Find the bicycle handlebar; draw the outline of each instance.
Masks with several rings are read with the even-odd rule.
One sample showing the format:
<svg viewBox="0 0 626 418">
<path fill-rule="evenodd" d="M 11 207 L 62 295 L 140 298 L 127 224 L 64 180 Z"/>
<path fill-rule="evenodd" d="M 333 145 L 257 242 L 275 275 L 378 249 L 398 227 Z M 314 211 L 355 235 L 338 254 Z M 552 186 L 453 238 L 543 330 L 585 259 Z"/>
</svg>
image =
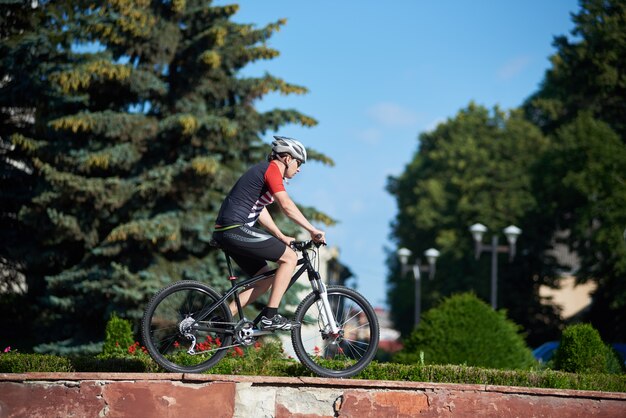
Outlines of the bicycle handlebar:
<svg viewBox="0 0 626 418">
<path fill-rule="evenodd" d="M 314 245 L 317 249 L 318 248 L 323 245 L 326 245 L 326 243 L 320 242 L 316 242 L 312 240 L 308 240 L 306 241 L 291 241 L 290 246 L 295 250 L 300 251 L 302 252 L 313 247 Z"/>
</svg>

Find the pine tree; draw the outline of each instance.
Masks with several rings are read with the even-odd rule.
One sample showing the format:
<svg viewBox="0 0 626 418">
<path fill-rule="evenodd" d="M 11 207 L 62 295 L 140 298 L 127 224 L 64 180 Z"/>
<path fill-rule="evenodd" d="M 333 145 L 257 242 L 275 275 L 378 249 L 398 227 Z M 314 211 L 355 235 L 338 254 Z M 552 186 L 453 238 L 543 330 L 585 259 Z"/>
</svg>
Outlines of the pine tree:
<svg viewBox="0 0 626 418">
<path fill-rule="evenodd" d="M 48 340 L 63 340 L 59 346 L 71 347 L 102 339 L 105 321 L 114 310 L 129 318 L 140 318 L 145 301 L 161 287 L 173 280 L 193 279 L 224 287 L 223 256 L 209 245 L 211 228 L 223 197 L 241 172 L 268 154 L 260 135 L 289 123 L 313 126 L 315 120 L 294 110 L 255 111 L 254 102 L 273 90 L 286 94 L 304 94 L 308 90 L 268 74 L 260 78 L 241 78 L 238 71 L 254 60 L 275 58 L 279 53 L 264 44 L 286 22 L 280 21 L 260 29 L 232 22 L 229 18 L 239 9 L 236 5 L 213 7 L 207 1 L 110 1 L 97 7 L 73 3 L 47 22 L 72 43 L 63 45 L 69 60 L 52 68 L 45 79 L 49 87 L 66 105 L 38 113 L 37 122 L 42 128 L 30 135 L 13 134 L 12 142 L 30 156 L 37 173 L 37 193 L 18 215 L 21 222 L 37 231 L 36 236 L 27 237 L 52 256 L 45 277 L 48 293 L 43 300 L 50 311 Z M 95 52 L 76 52 L 76 42 L 90 42 L 98 47 Z M 45 345 L 44 351 L 58 346 Z M 329 161 L 318 154 L 318 160 Z"/>
<path fill-rule="evenodd" d="M 30 155 L 38 143 L 26 138 L 33 138 L 45 129 L 45 119 L 40 116 L 64 106 L 65 102 L 50 87 L 46 80 L 52 68 L 70 60 L 70 49 L 57 46 L 67 45 L 65 36 L 53 25 L 48 24 L 56 13 L 56 9 L 52 7 L 43 8 L 37 1 L 0 1 L 0 243 L 0 274 L 2 278 L 2 296 L 0 306 L 0 328 L 4 337 L 14 339 L 19 346 L 20 341 L 30 341 L 33 332 L 30 327 L 36 317 L 38 300 L 45 292 L 45 283 L 42 279 L 55 257 L 31 237 L 37 236 L 37 230 L 19 220 L 19 212 L 36 194 L 36 172 Z M 22 283 L 24 276 L 26 283 Z"/>
</svg>

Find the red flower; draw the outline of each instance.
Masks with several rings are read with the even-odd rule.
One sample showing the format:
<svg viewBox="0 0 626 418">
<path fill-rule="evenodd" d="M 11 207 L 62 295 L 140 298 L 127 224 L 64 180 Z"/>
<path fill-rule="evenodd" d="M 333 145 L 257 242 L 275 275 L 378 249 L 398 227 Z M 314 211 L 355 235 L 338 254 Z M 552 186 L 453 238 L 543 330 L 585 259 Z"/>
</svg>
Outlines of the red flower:
<svg viewBox="0 0 626 418">
<path fill-rule="evenodd" d="M 245 356 L 244 355 L 244 353 L 242 349 L 240 349 L 242 348 L 238 346 L 234 348 L 235 353 L 241 357 Z"/>
<path fill-rule="evenodd" d="M 177 341 L 174 342 L 174 347 L 177 348 L 181 347 L 180 346 L 179 342 Z"/>
</svg>

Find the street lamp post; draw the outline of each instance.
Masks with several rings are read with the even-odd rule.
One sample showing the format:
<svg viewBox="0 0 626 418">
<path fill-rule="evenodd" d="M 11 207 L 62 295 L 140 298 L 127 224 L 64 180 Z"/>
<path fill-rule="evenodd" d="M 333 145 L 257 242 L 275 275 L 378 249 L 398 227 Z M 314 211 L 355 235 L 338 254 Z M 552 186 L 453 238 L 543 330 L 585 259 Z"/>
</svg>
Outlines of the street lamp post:
<svg viewBox="0 0 626 418">
<path fill-rule="evenodd" d="M 425 251 L 424 254 L 426 257 L 428 264 L 424 265 L 421 265 L 419 260 L 413 265 L 409 265 L 408 261 L 413 252 L 406 248 L 400 248 L 397 252 L 402 268 L 402 273 L 403 277 L 409 270 L 412 270 L 415 281 L 415 299 L 414 322 L 416 328 L 419 325 L 421 313 L 421 272 L 428 272 L 431 280 L 434 278 L 436 269 L 436 261 L 440 254 L 438 250 L 431 248 Z"/>
<path fill-rule="evenodd" d="M 521 229 L 513 225 L 509 226 L 503 230 L 509 244 L 508 246 L 499 246 L 497 233 L 492 235 L 491 245 L 483 245 L 482 240 L 484 235 L 487 231 L 487 227 L 481 223 L 476 223 L 469 228 L 473 236 L 475 243 L 475 258 L 478 259 L 483 251 L 491 251 L 491 305 L 494 310 L 497 309 L 497 284 L 498 268 L 497 257 L 498 253 L 509 253 L 509 263 L 514 259 L 516 248 L 516 243 L 518 236 L 522 233 Z"/>
</svg>

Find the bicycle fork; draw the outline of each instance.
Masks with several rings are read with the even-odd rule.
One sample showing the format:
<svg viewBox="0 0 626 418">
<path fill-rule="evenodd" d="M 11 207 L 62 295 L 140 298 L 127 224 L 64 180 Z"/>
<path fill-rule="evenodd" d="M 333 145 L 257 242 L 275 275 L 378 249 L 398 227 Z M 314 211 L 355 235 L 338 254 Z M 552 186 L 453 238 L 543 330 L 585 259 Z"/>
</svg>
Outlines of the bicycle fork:
<svg viewBox="0 0 626 418">
<path fill-rule="evenodd" d="M 335 335 L 339 334 L 340 330 L 332 311 L 332 308 L 328 299 L 327 289 L 325 285 L 321 280 L 317 279 L 316 284 L 318 295 L 319 293 L 320 300 L 316 302 L 322 318 L 322 322 L 325 328 L 325 331 L 327 331 L 331 334 Z"/>
<path fill-rule="evenodd" d="M 312 266 L 308 255 L 305 250 L 303 253 L 303 257 L 306 262 L 304 268 L 306 268 L 313 291 L 319 295 L 320 300 L 316 302 L 322 320 L 322 324 L 324 328 L 324 331 L 336 336 L 341 332 L 332 312 L 332 308 L 328 299 L 327 289 L 320 276 L 318 271 L 315 270 Z"/>
</svg>

